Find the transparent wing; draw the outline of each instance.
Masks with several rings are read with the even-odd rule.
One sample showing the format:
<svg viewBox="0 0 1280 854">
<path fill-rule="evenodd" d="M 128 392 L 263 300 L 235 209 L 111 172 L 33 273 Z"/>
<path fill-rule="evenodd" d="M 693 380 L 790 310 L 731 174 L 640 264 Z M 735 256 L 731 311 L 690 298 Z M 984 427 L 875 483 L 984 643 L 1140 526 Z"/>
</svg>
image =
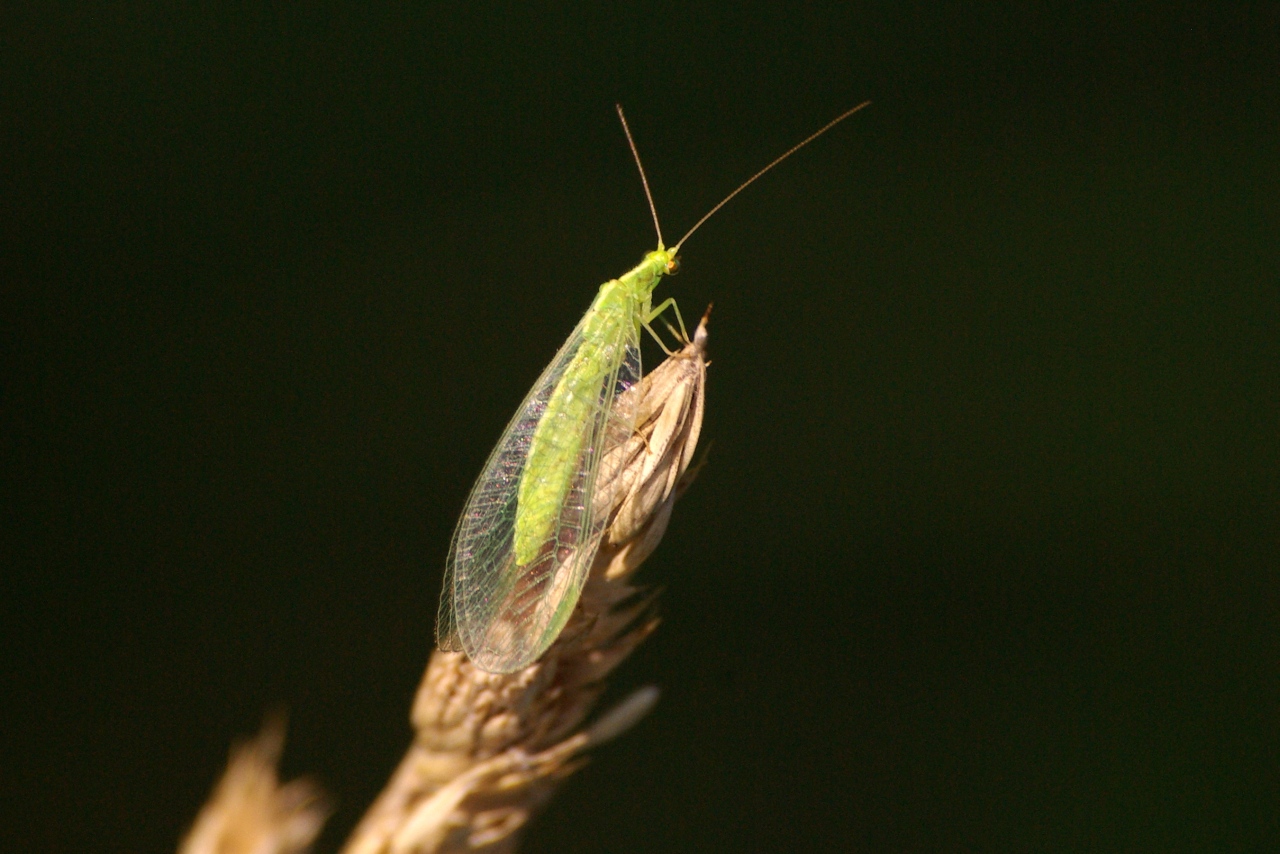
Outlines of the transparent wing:
<svg viewBox="0 0 1280 854">
<path fill-rule="evenodd" d="M 437 627 L 437 643 L 443 649 L 462 650 L 479 668 L 492 672 L 512 672 L 536 660 L 560 633 L 574 608 L 599 545 L 605 519 L 592 515 L 593 497 L 603 450 L 631 433 L 635 416 L 614 406 L 619 393 L 639 381 L 641 370 L 638 335 L 633 323 L 621 323 L 611 341 L 584 337 L 585 316 L 532 388 L 504 432 L 472 490 L 455 531 L 448 558 Z M 584 348 L 597 348 L 599 358 L 585 360 L 605 367 L 591 380 L 594 398 L 587 418 L 565 428 L 580 430 L 582 439 L 571 483 L 560 508 L 558 518 L 535 558 L 523 567 L 516 564 L 513 543 L 518 488 L 533 435 L 559 380 L 583 360 L 574 360 Z"/>
</svg>

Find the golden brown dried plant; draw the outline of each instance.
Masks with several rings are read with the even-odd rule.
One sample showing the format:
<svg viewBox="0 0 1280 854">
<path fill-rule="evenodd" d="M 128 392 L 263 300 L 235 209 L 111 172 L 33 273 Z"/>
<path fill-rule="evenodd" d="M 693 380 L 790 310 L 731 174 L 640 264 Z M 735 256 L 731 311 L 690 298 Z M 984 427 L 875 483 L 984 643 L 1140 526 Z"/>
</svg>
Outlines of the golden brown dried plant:
<svg viewBox="0 0 1280 854">
<path fill-rule="evenodd" d="M 700 434 L 705 402 L 707 315 L 690 341 L 619 398 L 618 407 L 634 408 L 636 429 L 629 438 L 605 452 L 597 485 L 595 511 L 610 520 L 576 610 L 559 638 L 536 663 L 511 674 L 493 674 L 474 668 L 462 653 L 434 651 L 410 712 L 416 736 L 405 757 L 345 845 L 344 854 L 420 854 L 454 852 L 510 852 L 516 849 L 522 827 L 550 798 L 560 782 L 582 764 L 584 752 L 624 732 L 655 704 L 658 691 L 652 687 L 641 688 L 588 726 L 584 726 L 605 687 L 605 678 L 658 626 L 654 594 L 631 584 L 632 575 L 663 538 L 674 503 L 695 473 L 689 466 Z M 184 849 L 184 854 L 296 851 L 301 849 L 237 847 L 229 845 L 219 848 Z M 220 790 L 237 768 L 234 757 Z"/>
<path fill-rule="evenodd" d="M 319 788 L 309 780 L 300 779 L 281 785 L 277 775 L 277 767 L 284 741 L 284 724 L 280 717 L 268 721 L 257 738 L 234 747 L 227 768 L 179 849 L 180 854 L 296 854 L 308 850 L 322 828 L 330 809 Z"/>
</svg>

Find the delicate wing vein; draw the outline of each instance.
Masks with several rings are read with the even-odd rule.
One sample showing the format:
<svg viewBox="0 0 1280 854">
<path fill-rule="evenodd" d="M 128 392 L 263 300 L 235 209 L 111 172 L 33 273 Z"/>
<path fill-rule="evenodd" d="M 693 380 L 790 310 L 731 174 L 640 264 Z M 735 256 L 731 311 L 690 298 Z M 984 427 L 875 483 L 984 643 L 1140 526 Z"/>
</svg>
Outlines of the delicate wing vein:
<svg viewBox="0 0 1280 854">
<path fill-rule="evenodd" d="M 614 410 L 618 393 L 638 381 L 641 374 L 638 335 L 633 322 L 615 325 L 606 340 L 588 333 L 589 311 L 533 386 L 505 430 L 471 492 L 456 529 L 449 554 L 436 636 L 441 649 L 463 650 L 479 668 L 494 672 L 511 672 L 532 662 L 553 642 L 573 611 L 600 541 L 604 518 L 593 518 L 593 496 L 604 447 L 631 435 L 633 415 Z M 513 544 L 518 507 L 517 494 L 532 440 L 558 382 L 570 370 L 580 369 L 583 362 L 600 366 L 600 372 L 588 385 L 592 402 L 588 416 L 575 422 L 556 425 L 550 436 L 579 446 L 574 468 L 556 518 L 535 557 L 522 566 L 517 565 Z M 600 348 L 591 358 L 575 360 L 585 348 Z"/>
</svg>

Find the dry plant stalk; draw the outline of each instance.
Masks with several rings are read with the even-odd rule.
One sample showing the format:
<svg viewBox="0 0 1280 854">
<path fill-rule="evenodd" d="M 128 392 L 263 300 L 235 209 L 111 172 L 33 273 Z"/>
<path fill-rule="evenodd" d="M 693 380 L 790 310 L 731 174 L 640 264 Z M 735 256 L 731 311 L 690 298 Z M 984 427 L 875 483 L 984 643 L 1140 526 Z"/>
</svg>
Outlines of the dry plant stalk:
<svg viewBox="0 0 1280 854">
<path fill-rule="evenodd" d="M 303 778 L 281 785 L 277 775 L 277 767 L 284 741 L 284 720 L 276 718 L 267 723 L 257 738 L 234 747 L 227 768 L 179 849 L 180 854 L 298 854 L 307 850 L 321 830 L 330 810 L 318 786 Z"/>
<path fill-rule="evenodd" d="M 435 651 L 417 694 L 411 716 L 417 737 L 387 786 L 348 841 L 344 854 L 426 854 L 430 852 L 514 852 L 521 827 L 552 795 L 560 781 L 580 766 L 582 752 L 623 732 L 656 702 L 656 688 L 641 689 L 587 728 L 581 726 L 605 688 L 605 678 L 657 627 L 654 596 L 630 584 L 630 578 L 664 535 L 674 502 L 682 491 L 701 428 L 705 396 L 707 320 L 705 315 L 689 344 L 658 366 L 617 403 L 635 410 L 635 433 L 605 454 L 597 485 L 595 510 L 610 521 L 578 605 L 564 632 L 538 662 L 512 674 L 492 674 L 477 669 L 460 653 Z"/>
<path fill-rule="evenodd" d="M 584 728 L 584 724 L 604 689 L 606 677 L 658 626 L 655 595 L 631 584 L 631 576 L 658 544 L 666 530 L 674 503 L 697 471 L 688 470 L 701 430 L 705 397 L 707 318 L 705 314 L 691 340 L 620 397 L 618 407 L 634 407 L 636 429 L 627 440 L 606 451 L 598 477 L 595 511 L 610 520 L 576 610 L 559 638 L 536 663 L 508 675 L 477 670 L 460 652 L 434 651 L 410 712 L 416 737 L 388 784 L 347 841 L 343 854 L 438 854 L 515 852 L 521 829 L 554 792 L 560 782 L 584 763 L 583 752 L 624 732 L 653 707 L 659 692 L 651 686 L 639 690 Z M 189 847 L 236 768 L 236 758 L 183 848 L 183 854 L 291 853 L 302 848 L 240 846 L 227 834 L 219 847 Z"/>
</svg>

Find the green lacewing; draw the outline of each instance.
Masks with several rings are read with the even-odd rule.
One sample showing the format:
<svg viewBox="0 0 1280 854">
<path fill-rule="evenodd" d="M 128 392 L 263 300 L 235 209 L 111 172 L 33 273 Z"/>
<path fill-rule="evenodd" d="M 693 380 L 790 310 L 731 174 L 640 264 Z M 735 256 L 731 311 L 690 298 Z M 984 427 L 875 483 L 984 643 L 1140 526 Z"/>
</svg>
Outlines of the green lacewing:
<svg viewBox="0 0 1280 854">
<path fill-rule="evenodd" d="M 652 294 L 662 277 L 678 270 L 678 252 L 690 236 L 738 193 L 801 148 L 870 103 L 866 101 L 840 115 L 759 170 L 698 220 L 672 248 L 665 248 L 655 207 L 637 150 L 620 106 L 617 111 L 640 174 L 659 242 L 633 269 L 601 285 L 591 306 L 524 399 L 490 455 L 465 504 L 450 547 L 436 628 L 439 648 L 464 652 L 478 669 L 496 673 L 511 673 L 535 661 L 560 634 L 576 605 L 601 540 L 606 520 L 592 508 L 603 451 L 632 434 L 631 414 L 615 406 L 619 394 L 641 378 L 640 329 L 653 333 L 650 323 L 670 306 L 685 331 L 673 298 L 652 306 Z"/>
</svg>

